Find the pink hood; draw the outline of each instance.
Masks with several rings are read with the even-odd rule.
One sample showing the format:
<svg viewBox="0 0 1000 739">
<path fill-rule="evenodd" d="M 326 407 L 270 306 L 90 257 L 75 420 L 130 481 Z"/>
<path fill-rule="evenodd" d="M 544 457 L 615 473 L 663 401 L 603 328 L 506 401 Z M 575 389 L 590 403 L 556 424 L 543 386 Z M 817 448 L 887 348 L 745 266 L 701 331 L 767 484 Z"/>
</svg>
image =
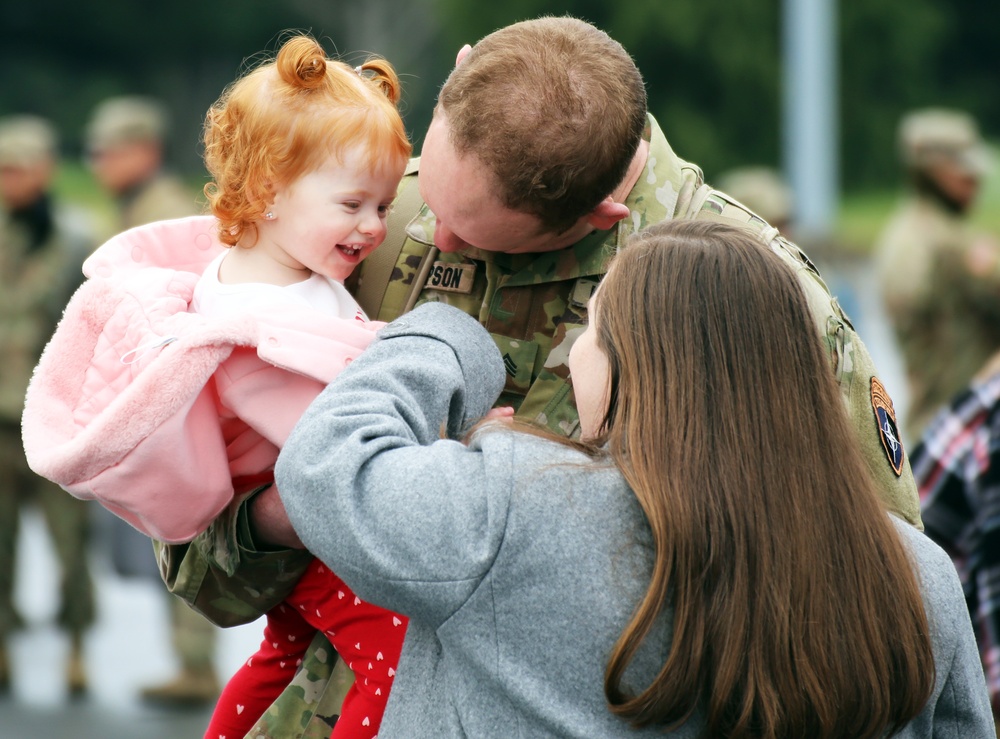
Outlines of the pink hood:
<svg viewBox="0 0 1000 739">
<path fill-rule="evenodd" d="M 94 499 L 151 537 L 171 543 L 191 540 L 233 499 L 233 477 L 252 476 L 271 468 L 282 443 L 307 405 L 341 369 L 369 345 L 379 324 L 333 318 L 298 308 L 210 320 L 188 311 L 194 288 L 205 266 L 224 248 L 217 238 L 215 218 L 200 216 L 150 224 L 124 232 L 100 247 L 83 266 L 88 280 L 76 291 L 40 360 L 28 390 L 22 422 L 24 448 L 31 468 L 79 498 Z M 233 437 L 233 418 L 249 428 Z"/>
</svg>

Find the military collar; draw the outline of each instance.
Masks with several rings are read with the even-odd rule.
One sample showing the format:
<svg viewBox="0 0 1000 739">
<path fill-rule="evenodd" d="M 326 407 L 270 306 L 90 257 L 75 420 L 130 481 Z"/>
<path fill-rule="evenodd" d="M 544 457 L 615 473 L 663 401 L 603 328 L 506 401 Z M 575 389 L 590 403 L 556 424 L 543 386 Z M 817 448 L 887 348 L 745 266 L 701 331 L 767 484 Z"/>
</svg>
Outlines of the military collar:
<svg viewBox="0 0 1000 739">
<path fill-rule="evenodd" d="M 624 202 L 630 209 L 630 215 L 618 223 L 616 249 L 620 249 L 630 235 L 650 224 L 657 223 L 685 214 L 695 191 L 704 183 L 700 168 L 679 158 L 673 150 L 652 114 L 647 114 L 647 125 L 643 137 L 650 143 L 646 166 Z"/>
</svg>

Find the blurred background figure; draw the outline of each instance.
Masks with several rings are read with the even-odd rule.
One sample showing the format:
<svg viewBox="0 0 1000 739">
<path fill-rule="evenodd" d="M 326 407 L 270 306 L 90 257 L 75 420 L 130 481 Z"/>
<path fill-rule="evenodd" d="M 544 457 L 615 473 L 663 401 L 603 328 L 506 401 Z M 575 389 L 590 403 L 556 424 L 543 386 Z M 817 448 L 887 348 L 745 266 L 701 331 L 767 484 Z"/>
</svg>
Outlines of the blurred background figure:
<svg viewBox="0 0 1000 739">
<path fill-rule="evenodd" d="M 748 166 L 728 170 L 719 176 L 713 186 L 733 197 L 776 228 L 791 240 L 795 241 L 792 226 L 794 202 L 791 189 L 782 175 L 775 169 L 764 166 Z"/>
<path fill-rule="evenodd" d="M 800 246 L 816 264 L 831 292 L 855 324 L 856 329 L 865 339 L 863 327 L 856 324 L 862 313 L 855 298 L 854 274 L 857 270 L 849 253 L 831 234 L 821 239 L 814 235 L 806 236 L 797 232 L 795 220 L 795 196 L 787 180 L 777 169 L 766 166 L 747 166 L 730 169 L 722 173 L 713 184 L 720 190 L 730 195 L 779 230 L 786 238 Z"/>
<path fill-rule="evenodd" d="M 77 696 L 87 691 L 87 675 L 84 663 L 83 636 L 95 620 L 95 601 L 89 563 L 91 505 L 70 496 L 54 484 L 32 473 L 26 463 L 20 437 L 20 421 L 25 392 L 33 369 L 70 296 L 83 279 L 81 265 L 95 245 L 87 217 L 56 202 L 51 191 L 58 164 L 57 135 L 52 125 L 45 119 L 25 114 L 0 119 L 0 344 L 4 355 L 0 367 L 0 694 L 11 690 L 12 666 L 6 642 L 13 631 L 24 625 L 14 601 L 14 582 L 21 507 L 28 504 L 39 506 L 46 520 L 62 574 L 57 624 L 69 635 L 70 649 L 64 677 L 70 695 Z"/>
<path fill-rule="evenodd" d="M 932 416 L 962 389 L 1000 346 L 1000 242 L 995 236 L 972 229 L 968 217 L 990 163 L 975 120 L 964 112 L 931 107 L 906 114 L 899 124 L 898 143 L 906 177 L 907 192 L 875 244 L 875 269 L 888 318 L 892 324 L 907 378 L 909 404 L 903 415 L 903 436 L 908 441 L 917 441 Z"/>
<path fill-rule="evenodd" d="M 169 120 L 165 107 L 155 99 L 137 96 L 124 96 L 104 100 L 94 109 L 86 131 L 87 160 L 91 170 L 100 185 L 114 197 L 118 207 L 120 231 L 154 221 L 193 215 L 200 211 L 193 193 L 166 167 L 166 149 Z"/>
<path fill-rule="evenodd" d="M 86 130 L 87 161 L 96 179 L 115 200 L 119 212 L 116 232 L 155 221 L 194 215 L 201 211 L 195 193 L 167 168 L 166 153 L 169 121 L 166 109 L 158 100 L 137 96 L 124 96 L 104 100 L 95 107 Z M 216 627 L 164 589 L 164 596 L 171 610 L 172 643 L 180 667 L 177 675 L 163 683 L 142 688 L 141 697 L 146 701 L 169 706 L 201 706 L 215 703 L 221 690 L 215 667 Z M 124 576 L 147 576 L 160 581 L 152 546 L 148 538 L 119 519 L 110 516 L 112 561 L 117 572 Z"/>
</svg>

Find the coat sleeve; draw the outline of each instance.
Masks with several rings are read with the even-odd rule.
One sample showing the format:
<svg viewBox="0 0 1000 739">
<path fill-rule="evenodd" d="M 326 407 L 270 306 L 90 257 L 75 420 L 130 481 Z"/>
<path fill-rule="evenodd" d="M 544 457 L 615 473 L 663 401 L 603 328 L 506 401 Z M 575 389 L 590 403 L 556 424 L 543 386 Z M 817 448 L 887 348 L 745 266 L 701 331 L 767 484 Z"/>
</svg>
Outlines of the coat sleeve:
<svg viewBox="0 0 1000 739">
<path fill-rule="evenodd" d="M 995 737 L 995 728 L 987 689 L 975 636 L 957 573 L 948 555 L 923 534 L 897 523 L 897 528 L 909 542 L 918 567 L 935 659 L 936 675 L 934 691 L 927 705 L 913 723 L 919 724 L 914 734 L 950 737 Z"/>
<path fill-rule="evenodd" d="M 992 739 L 996 730 L 986 688 L 986 682 L 970 627 L 968 637 L 963 634 L 957 645 L 950 665 L 939 665 L 938 670 L 947 670 L 944 684 L 933 707 L 933 736 L 978 737 Z"/>
<path fill-rule="evenodd" d="M 364 599 L 432 623 L 441 623 L 471 595 L 489 569 L 503 538 L 509 484 L 497 486 L 483 454 L 459 442 L 440 438 L 442 430 L 453 439 L 489 410 L 503 386 L 505 374 L 499 352 L 489 335 L 475 320 L 455 308 L 430 303 L 381 330 L 377 341 L 321 394 L 297 424 L 278 458 L 275 479 L 292 523 L 307 548 L 327 564 Z"/>
</svg>

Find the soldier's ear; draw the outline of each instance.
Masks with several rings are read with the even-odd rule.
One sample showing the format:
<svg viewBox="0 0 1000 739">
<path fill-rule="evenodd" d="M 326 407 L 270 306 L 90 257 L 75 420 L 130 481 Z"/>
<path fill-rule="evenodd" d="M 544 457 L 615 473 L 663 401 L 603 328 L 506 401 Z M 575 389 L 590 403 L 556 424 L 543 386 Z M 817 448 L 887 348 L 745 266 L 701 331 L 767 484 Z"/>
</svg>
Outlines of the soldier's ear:
<svg viewBox="0 0 1000 739">
<path fill-rule="evenodd" d="M 621 220 L 625 219 L 629 214 L 629 209 L 626 205 L 615 202 L 610 196 L 600 203 L 591 213 L 586 216 L 586 220 L 597 230 L 608 230 Z"/>
</svg>

